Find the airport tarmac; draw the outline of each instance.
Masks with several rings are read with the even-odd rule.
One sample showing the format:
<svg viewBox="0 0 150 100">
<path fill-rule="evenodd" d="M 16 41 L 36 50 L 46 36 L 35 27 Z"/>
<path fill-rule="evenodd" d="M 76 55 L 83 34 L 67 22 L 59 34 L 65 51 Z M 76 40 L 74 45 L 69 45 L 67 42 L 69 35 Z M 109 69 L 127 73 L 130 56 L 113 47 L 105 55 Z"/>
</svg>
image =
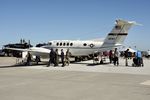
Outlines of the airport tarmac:
<svg viewBox="0 0 150 100">
<path fill-rule="evenodd" d="M 93 61 L 86 61 L 70 64 L 70 66 L 62 67 L 61 66 L 57 67 L 46 67 L 46 65 L 30 66 L 23 66 L 11 67 L 6 66 L 4 67 L 0 66 L 0 94 L 1 100 L 101 100 L 99 99 L 106 100 L 111 100 L 109 99 L 118 100 L 149 100 L 150 96 L 150 70 L 149 63 L 150 65 L 150 60 L 145 59 L 144 62 L 144 67 L 130 67 L 132 66 L 125 67 L 124 64 L 124 59 L 120 59 L 120 65 L 117 67 L 112 64 L 96 65 L 92 65 Z M 131 65 L 133 61 L 129 61 L 130 66 Z"/>
</svg>

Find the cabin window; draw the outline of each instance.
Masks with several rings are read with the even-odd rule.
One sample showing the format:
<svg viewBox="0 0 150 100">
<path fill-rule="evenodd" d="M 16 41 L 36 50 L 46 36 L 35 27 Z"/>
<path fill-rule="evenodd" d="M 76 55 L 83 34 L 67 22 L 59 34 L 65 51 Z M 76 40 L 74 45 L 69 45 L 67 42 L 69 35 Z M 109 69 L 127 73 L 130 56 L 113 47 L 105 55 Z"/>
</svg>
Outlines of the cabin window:
<svg viewBox="0 0 150 100">
<path fill-rule="evenodd" d="M 60 43 L 60 46 L 62 46 L 62 43 Z"/>
<path fill-rule="evenodd" d="M 59 44 L 57 41 L 56 45 L 58 46 Z"/>
<path fill-rule="evenodd" d="M 67 43 L 63 43 L 63 46 L 67 45 L 65 44 Z"/>
<path fill-rule="evenodd" d="M 73 43 L 70 43 L 70 46 L 73 46 Z"/>
<path fill-rule="evenodd" d="M 85 44 L 84 42 L 83 46 L 87 46 L 86 42 Z"/>
<path fill-rule="evenodd" d="M 67 43 L 67 46 L 69 46 L 69 43 Z"/>
</svg>

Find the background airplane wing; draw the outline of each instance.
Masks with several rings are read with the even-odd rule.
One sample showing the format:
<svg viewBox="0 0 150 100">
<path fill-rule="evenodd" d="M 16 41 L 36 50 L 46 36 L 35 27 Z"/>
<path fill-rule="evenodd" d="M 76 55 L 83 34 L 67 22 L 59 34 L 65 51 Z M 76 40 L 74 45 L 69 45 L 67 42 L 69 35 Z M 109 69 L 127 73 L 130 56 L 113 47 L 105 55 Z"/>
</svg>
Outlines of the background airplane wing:
<svg viewBox="0 0 150 100">
<path fill-rule="evenodd" d="M 14 50 L 24 52 L 29 52 L 33 55 L 38 56 L 40 56 L 44 58 L 48 58 L 49 56 L 50 50 L 45 48 L 39 47 L 32 47 L 28 49 L 12 48 L 6 48 L 4 49 L 10 50 Z"/>
<path fill-rule="evenodd" d="M 9 50 L 13 50 L 25 52 L 29 51 L 29 49 L 25 49 L 15 48 L 11 48 L 7 47 L 4 49 Z"/>
</svg>

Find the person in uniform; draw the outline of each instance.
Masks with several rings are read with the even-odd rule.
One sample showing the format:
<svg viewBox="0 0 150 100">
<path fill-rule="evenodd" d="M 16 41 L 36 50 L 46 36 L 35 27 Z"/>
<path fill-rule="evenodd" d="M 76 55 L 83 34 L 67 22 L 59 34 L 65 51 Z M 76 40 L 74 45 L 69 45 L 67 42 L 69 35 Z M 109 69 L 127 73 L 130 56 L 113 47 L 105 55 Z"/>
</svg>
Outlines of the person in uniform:
<svg viewBox="0 0 150 100">
<path fill-rule="evenodd" d="M 31 65 L 31 56 L 30 52 L 28 52 L 27 57 L 27 61 L 26 65 L 29 66 Z"/>
<path fill-rule="evenodd" d="M 59 62 L 59 58 L 58 49 L 56 49 L 55 52 L 55 62 L 54 66 L 58 66 Z"/>
<path fill-rule="evenodd" d="M 53 50 L 52 48 L 49 54 L 49 61 L 47 67 L 51 66 L 50 65 L 50 64 L 54 64 L 55 56 L 55 52 Z"/>
<path fill-rule="evenodd" d="M 61 49 L 61 55 L 62 67 L 66 66 L 65 65 L 64 58 L 65 57 L 64 54 L 63 49 Z"/>
<path fill-rule="evenodd" d="M 69 67 L 70 62 L 70 58 L 69 60 L 70 54 L 69 49 L 67 49 L 66 54 L 66 62 L 68 65 Z"/>
<path fill-rule="evenodd" d="M 128 66 L 129 53 L 129 49 L 127 49 L 124 54 L 125 60 L 125 65 Z"/>
</svg>

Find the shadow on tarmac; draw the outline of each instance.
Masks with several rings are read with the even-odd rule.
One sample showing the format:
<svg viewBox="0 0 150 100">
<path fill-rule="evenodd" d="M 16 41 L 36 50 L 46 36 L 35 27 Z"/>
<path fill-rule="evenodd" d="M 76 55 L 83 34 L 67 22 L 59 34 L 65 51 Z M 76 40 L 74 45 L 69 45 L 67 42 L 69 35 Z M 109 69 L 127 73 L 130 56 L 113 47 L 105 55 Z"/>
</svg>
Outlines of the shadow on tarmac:
<svg viewBox="0 0 150 100">
<path fill-rule="evenodd" d="M 16 64 L 12 65 L 0 66 L 0 68 L 9 68 L 20 67 L 24 67 L 37 66 L 37 65 L 38 64 L 33 63 L 29 66 L 24 63 L 25 64 Z M 39 63 L 38 65 L 46 65 L 45 63 Z"/>
<path fill-rule="evenodd" d="M 102 65 L 106 65 L 111 63 L 101 63 L 103 64 L 99 63 L 90 63 L 92 64 L 87 64 L 87 66 L 93 66 Z"/>
</svg>

